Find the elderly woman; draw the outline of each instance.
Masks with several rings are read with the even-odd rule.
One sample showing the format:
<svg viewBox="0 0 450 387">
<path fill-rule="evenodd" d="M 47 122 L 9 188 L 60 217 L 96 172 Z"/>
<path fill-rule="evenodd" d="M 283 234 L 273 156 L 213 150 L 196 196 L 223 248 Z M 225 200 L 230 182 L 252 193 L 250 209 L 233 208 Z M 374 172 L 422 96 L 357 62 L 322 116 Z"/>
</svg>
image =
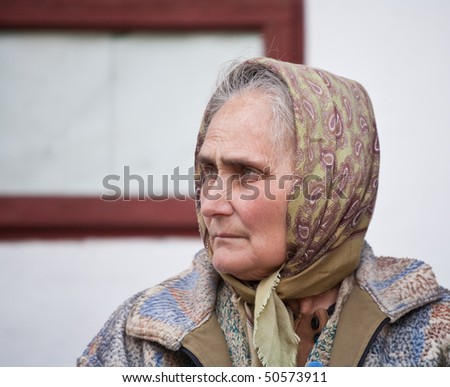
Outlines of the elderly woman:
<svg viewBox="0 0 450 387">
<path fill-rule="evenodd" d="M 429 366 L 450 365 L 450 293 L 438 285 L 429 266 L 417 260 L 375 257 L 364 238 L 374 209 L 378 183 L 379 147 L 374 116 L 370 100 L 364 88 L 355 82 L 324 71 L 263 58 L 248 61 L 234 67 L 220 83 L 207 106 L 199 134 L 195 155 L 198 221 L 205 248 L 197 254 L 190 268 L 181 274 L 135 296 L 126 302 L 115 312 L 78 361 L 81 366 L 302 366 L 319 363 L 325 366 Z"/>
</svg>

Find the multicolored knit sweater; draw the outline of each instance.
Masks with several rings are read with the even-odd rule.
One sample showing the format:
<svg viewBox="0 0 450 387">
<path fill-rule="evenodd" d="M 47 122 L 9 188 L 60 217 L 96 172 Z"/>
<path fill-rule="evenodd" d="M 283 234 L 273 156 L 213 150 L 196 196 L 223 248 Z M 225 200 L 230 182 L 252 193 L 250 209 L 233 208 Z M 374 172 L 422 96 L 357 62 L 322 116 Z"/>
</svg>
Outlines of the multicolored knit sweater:
<svg viewBox="0 0 450 387">
<path fill-rule="evenodd" d="M 349 277 L 342 283 L 334 313 L 323 330 L 307 361 L 317 360 L 326 366 L 450 366 L 450 293 L 438 285 L 430 266 L 416 260 L 375 257 L 367 244 L 363 251 L 360 264 L 354 276 Z M 119 307 L 77 361 L 78 366 L 250 366 L 251 360 L 247 338 L 240 319 L 236 294 L 221 280 L 203 250 L 196 255 L 190 268 L 179 275 L 134 296 Z"/>
</svg>

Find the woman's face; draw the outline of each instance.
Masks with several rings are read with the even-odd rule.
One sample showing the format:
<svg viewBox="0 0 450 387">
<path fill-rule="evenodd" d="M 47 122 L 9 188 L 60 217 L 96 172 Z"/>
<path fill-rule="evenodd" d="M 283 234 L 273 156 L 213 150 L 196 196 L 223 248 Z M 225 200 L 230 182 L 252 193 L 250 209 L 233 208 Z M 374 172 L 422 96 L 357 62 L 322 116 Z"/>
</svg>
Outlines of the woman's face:
<svg viewBox="0 0 450 387">
<path fill-rule="evenodd" d="M 212 261 L 214 266 L 219 272 L 233 275 L 242 280 L 260 280 L 271 274 L 284 263 L 286 255 L 286 225 L 287 197 L 291 182 L 289 178 L 293 171 L 293 162 L 291 154 L 284 152 L 277 152 L 273 145 L 272 134 L 272 108 L 269 101 L 261 92 L 250 91 L 233 97 L 224 104 L 211 120 L 204 142 L 197 157 L 202 172 L 203 182 L 201 198 L 201 212 L 209 234 L 209 240 L 213 254 Z"/>
</svg>

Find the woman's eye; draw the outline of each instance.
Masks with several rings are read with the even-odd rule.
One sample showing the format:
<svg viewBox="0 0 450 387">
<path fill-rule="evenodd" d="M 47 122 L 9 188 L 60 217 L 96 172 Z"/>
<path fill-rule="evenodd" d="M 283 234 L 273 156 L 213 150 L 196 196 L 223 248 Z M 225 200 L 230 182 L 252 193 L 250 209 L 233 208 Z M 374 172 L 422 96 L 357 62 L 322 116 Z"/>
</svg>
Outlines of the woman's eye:
<svg viewBox="0 0 450 387">
<path fill-rule="evenodd" d="M 217 177 L 217 171 L 214 169 L 216 168 L 206 166 L 202 169 L 201 176 L 202 184 L 209 183 L 207 182 L 215 181 Z"/>
<path fill-rule="evenodd" d="M 257 181 L 261 179 L 262 177 L 262 173 L 252 168 L 243 168 L 241 175 L 241 181 Z"/>
</svg>

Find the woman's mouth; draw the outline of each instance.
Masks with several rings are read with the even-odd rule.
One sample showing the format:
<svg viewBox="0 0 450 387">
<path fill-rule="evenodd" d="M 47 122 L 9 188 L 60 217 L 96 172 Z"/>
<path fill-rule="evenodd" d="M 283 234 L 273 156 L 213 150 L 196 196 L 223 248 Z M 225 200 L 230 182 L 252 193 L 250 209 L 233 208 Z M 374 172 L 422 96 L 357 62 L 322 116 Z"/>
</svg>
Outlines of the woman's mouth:
<svg viewBox="0 0 450 387">
<path fill-rule="evenodd" d="M 233 234 L 224 233 L 221 233 L 213 235 L 213 238 L 240 238 L 240 236 Z"/>
</svg>

